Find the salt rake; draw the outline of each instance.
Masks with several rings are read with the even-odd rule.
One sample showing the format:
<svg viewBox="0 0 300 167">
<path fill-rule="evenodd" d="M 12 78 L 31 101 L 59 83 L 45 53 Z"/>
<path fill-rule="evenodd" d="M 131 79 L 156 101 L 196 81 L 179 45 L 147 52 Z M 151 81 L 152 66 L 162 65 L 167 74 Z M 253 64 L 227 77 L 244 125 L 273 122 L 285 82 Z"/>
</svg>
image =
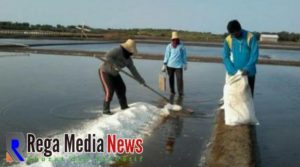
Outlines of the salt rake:
<svg viewBox="0 0 300 167">
<path fill-rule="evenodd" d="M 148 85 L 147 84 L 143 84 L 143 87 L 147 88 L 149 90 L 155 94 L 159 96 L 164 99 L 164 100 L 169 103 L 164 107 L 167 108 L 169 110 L 178 111 L 182 110 L 182 107 L 179 105 L 170 104 L 170 100 L 166 97 Z M 93 57 L 95 57 L 99 59 L 104 62 L 111 64 L 116 70 L 121 72 L 127 76 L 131 78 L 139 83 L 139 81 L 132 75 L 124 70 L 117 67 L 113 64 L 109 62 L 103 58 L 94 54 Z"/>
</svg>

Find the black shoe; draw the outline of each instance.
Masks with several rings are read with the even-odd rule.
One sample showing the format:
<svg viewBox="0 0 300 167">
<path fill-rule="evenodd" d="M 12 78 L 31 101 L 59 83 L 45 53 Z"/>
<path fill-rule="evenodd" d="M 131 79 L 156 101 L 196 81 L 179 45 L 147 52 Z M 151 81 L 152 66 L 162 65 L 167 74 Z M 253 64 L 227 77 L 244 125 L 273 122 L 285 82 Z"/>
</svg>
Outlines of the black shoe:
<svg viewBox="0 0 300 167">
<path fill-rule="evenodd" d="M 121 110 L 125 110 L 129 108 L 129 106 L 125 106 L 121 107 Z"/>
<path fill-rule="evenodd" d="M 108 110 L 104 110 L 103 113 L 104 114 L 109 115 L 113 115 L 113 113 L 112 112 Z"/>
<path fill-rule="evenodd" d="M 110 110 L 110 102 L 105 102 L 104 100 L 103 105 L 103 114 L 112 115 L 113 114 Z"/>
<path fill-rule="evenodd" d="M 127 101 L 127 100 L 125 97 L 123 100 L 122 98 L 119 102 L 121 107 L 121 110 L 124 110 L 129 108 Z"/>
<path fill-rule="evenodd" d="M 174 102 L 175 95 L 173 94 L 171 94 L 169 100 L 170 104 L 173 104 Z"/>
</svg>

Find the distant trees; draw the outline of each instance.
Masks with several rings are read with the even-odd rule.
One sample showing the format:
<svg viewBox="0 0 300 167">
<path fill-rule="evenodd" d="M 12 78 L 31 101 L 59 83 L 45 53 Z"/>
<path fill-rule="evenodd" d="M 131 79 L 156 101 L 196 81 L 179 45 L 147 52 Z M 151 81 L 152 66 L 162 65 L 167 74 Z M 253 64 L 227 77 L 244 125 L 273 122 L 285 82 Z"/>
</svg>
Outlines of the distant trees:
<svg viewBox="0 0 300 167">
<path fill-rule="evenodd" d="M 64 32 L 68 32 L 76 30 L 76 26 L 73 25 L 65 27 L 65 26 L 59 24 L 55 26 L 50 25 L 46 24 L 42 24 L 30 25 L 30 24 L 26 22 L 22 23 L 16 22 L 0 22 L 0 29 L 5 30 L 38 30 L 49 31 Z"/>
<path fill-rule="evenodd" d="M 173 30 L 171 29 L 154 29 L 150 28 L 140 29 L 110 29 L 112 28 L 104 29 L 96 29 L 89 27 L 85 26 L 85 28 L 91 29 L 91 33 L 99 34 L 103 33 L 110 34 L 115 34 L 115 36 L 126 37 L 154 38 L 161 39 L 169 39 L 170 35 Z M 77 26 L 75 25 L 63 26 L 65 25 L 58 24 L 54 26 L 46 24 L 40 24 L 32 25 L 26 22 L 21 23 L 17 22 L 2 21 L 0 24 L 0 30 L 39 30 L 43 31 L 66 32 L 78 32 Z M 213 34 L 209 32 L 198 32 L 184 31 L 179 31 L 180 35 L 184 40 L 197 41 L 221 41 L 228 35 L 227 33 L 221 34 Z M 291 33 L 284 31 L 276 33 L 266 32 L 259 33 L 261 32 L 253 32 L 258 40 L 261 34 L 278 34 L 279 38 L 279 41 L 285 41 L 300 42 L 300 33 Z M 77 25 L 80 26 L 82 25 Z"/>
<path fill-rule="evenodd" d="M 300 38 L 300 34 L 296 33 L 291 33 L 284 31 L 278 33 L 279 39 L 281 41 L 289 41 L 298 42 Z"/>
<path fill-rule="evenodd" d="M 263 34 L 277 34 L 279 37 L 279 39 L 277 40 L 282 41 L 287 41 L 296 42 L 300 42 L 300 34 L 298 33 L 291 33 L 284 31 L 276 33 L 272 32 L 253 32 L 253 33 L 259 41 L 260 37 L 260 35 Z M 224 33 L 223 36 L 224 39 L 228 34 L 229 33 Z"/>
<path fill-rule="evenodd" d="M 20 23 L 16 22 L 18 23 L 6 22 L 0 22 L 0 29 L 9 29 L 22 30 L 26 30 L 30 29 L 30 24 L 28 23 Z"/>
<path fill-rule="evenodd" d="M 67 31 L 67 28 L 65 26 L 58 24 L 56 26 L 56 31 L 63 32 Z"/>
</svg>

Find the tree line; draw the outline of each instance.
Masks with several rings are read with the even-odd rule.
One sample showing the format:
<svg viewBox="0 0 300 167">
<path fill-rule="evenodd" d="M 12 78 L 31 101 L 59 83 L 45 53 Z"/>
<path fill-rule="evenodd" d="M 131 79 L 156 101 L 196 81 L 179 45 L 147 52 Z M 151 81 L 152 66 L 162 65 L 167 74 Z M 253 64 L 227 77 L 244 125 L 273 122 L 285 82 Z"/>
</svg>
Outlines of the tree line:
<svg viewBox="0 0 300 167">
<path fill-rule="evenodd" d="M 0 30 L 39 30 L 43 31 L 66 32 L 76 32 L 80 31 L 75 27 L 81 27 L 81 25 L 70 25 L 66 26 L 58 24 L 55 26 L 47 24 L 37 24 L 33 25 L 26 22 L 16 22 L 2 21 L 0 24 Z M 112 32 L 128 36 L 141 36 L 157 38 L 169 38 L 172 29 L 153 29 L 149 28 L 143 29 L 107 29 L 93 28 L 86 26 L 84 27 L 91 30 L 91 33 L 107 33 Z M 222 41 L 227 34 L 213 34 L 209 32 L 198 32 L 184 31 L 180 31 L 181 36 L 185 39 L 193 41 L 199 40 L 210 41 Z M 275 33 L 265 32 L 254 32 L 258 40 L 261 34 L 277 34 L 279 37 L 279 41 L 285 41 L 300 42 L 300 33 L 292 33 L 283 31 Z"/>
</svg>

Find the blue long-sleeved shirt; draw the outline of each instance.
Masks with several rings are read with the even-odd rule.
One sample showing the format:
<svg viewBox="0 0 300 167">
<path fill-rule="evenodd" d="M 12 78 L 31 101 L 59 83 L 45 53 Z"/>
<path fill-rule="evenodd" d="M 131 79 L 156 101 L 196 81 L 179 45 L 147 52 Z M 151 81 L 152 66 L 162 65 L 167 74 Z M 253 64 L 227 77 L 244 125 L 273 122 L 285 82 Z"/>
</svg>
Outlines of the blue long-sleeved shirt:
<svg viewBox="0 0 300 167">
<path fill-rule="evenodd" d="M 173 48 L 171 42 L 166 48 L 164 59 L 164 64 L 168 66 L 168 67 L 177 68 L 182 68 L 187 65 L 187 55 L 186 50 L 183 44 L 181 43 L 175 48 Z"/>
<path fill-rule="evenodd" d="M 256 64 L 258 59 L 259 53 L 259 48 L 258 43 L 254 35 L 250 40 L 249 44 L 248 45 L 247 38 L 247 33 L 249 33 L 245 30 L 242 30 L 241 38 L 239 39 L 232 37 L 232 48 L 231 50 L 228 43 L 226 40 L 224 41 L 223 60 L 226 70 L 229 75 L 233 75 L 239 70 L 243 70 L 247 71 L 249 76 L 254 76 L 256 73 Z M 233 60 L 230 59 L 230 56 L 233 56 Z"/>
</svg>

